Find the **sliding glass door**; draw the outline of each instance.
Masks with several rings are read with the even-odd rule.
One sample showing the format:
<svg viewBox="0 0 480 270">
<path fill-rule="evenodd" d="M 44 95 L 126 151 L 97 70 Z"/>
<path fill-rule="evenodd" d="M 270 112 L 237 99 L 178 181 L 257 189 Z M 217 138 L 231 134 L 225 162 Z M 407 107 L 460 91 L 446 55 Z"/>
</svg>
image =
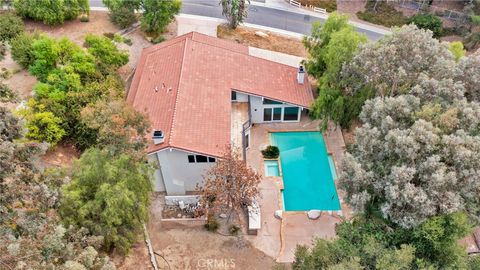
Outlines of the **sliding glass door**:
<svg viewBox="0 0 480 270">
<path fill-rule="evenodd" d="M 282 119 L 282 108 L 280 107 L 276 107 L 272 108 L 264 108 L 264 114 L 263 121 L 268 122 L 277 121 L 281 121 Z"/>
</svg>

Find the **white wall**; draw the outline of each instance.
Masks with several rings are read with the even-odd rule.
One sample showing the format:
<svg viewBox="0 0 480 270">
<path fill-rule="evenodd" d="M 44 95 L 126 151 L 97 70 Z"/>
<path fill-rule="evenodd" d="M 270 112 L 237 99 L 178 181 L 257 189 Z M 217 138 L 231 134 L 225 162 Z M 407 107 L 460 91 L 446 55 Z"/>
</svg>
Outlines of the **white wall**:
<svg viewBox="0 0 480 270">
<path fill-rule="evenodd" d="M 201 185 L 203 180 L 202 175 L 216 163 L 188 163 L 188 157 L 189 153 L 179 150 L 171 149 L 167 149 L 156 153 L 157 155 L 164 181 L 166 191 L 168 195 L 184 195 L 186 191 L 195 191 L 197 183 Z"/>
<path fill-rule="evenodd" d="M 264 122 L 263 119 L 263 114 L 264 108 L 283 107 L 290 107 L 295 106 L 297 105 L 286 104 L 288 103 L 280 104 L 263 104 L 263 100 L 262 97 L 252 96 L 250 98 L 251 112 L 252 122 L 255 123 L 272 123 L 270 122 Z M 298 119 L 300 120 L 301 118 L 301 109 L 300 107 L 299 114 L 300 114 Z M 284 121 L 287 122 L 299 122 L 297 121 Z"/>
<path fill-rule="evenodd" d="M 237 92 L 237 102 L 248 102 L 248 95 L 246 94 Z"/>
<path fill-rule="evenodd" d="M 163 178 L 159 165 L 156 152 L 152 154 L 147 155 L 147 159 L 149 163 L 153 164 L 154 167 L 155 165 L 154 177 L 153 188 L 154 186 L 154 191 L 159 192 L 163 192 L 165 191 L 165 187 Z"/>
</svg>

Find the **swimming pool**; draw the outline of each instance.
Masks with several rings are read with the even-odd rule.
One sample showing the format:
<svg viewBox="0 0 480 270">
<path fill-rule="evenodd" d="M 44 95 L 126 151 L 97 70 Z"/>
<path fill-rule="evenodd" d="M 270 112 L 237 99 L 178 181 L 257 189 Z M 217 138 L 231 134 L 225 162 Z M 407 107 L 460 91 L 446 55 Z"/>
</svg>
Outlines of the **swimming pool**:
<svg viewBox="0 0 480 270">
<path fill-rule="evenodd" d="M 264 160 L 265 168 L 265 172 L 266 176 L 274 176 L 276 177 L 280 175 L 279 172 L 278 161 L 276 160 Z"/>
<path fill-rule="evenodd" d="M 284 186 L 283 194 L 284 210 L 289 211 L 306 211 L 314 209 L 319 210 L 340 210 L 340 204 L 334 182 L 334 178 L 336 174 L 333 164 L 333 159 L 329 158 L 321 132 L 275 132 L 271 134 L 271 143 L 279 147 Z"/>
</svg>

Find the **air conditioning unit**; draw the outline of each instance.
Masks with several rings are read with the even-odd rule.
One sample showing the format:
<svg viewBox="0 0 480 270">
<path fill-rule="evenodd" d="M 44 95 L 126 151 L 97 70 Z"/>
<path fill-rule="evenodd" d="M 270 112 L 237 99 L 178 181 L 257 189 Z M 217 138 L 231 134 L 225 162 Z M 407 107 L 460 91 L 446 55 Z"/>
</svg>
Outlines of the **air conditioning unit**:
<svg viewBox="0 0 480 270">
<path fill-rule="evenodd" d="M 164 135 L 162 131 L 158 130 L 154 130 L 152 138 L 155 145 L 160 144 L 164 142 Z"/>
</svg>

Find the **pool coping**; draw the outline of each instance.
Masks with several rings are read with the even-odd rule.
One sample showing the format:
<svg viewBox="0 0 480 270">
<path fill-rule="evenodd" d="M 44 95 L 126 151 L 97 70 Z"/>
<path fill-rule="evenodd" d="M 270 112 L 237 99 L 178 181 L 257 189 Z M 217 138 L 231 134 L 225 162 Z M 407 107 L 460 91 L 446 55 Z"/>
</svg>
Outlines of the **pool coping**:
<svg viewBox="0 0 480 270">
<path fill-rule="evenodd" d="M 284 189 L 283 171 L 281 167 L 281 159 L 279 154 L 278 158 L 274 159 L 262 159 L 265 160 L 277 160 L 279 168 L 279 176 L 277 177 L 267 176 L 273 178 L 279 178 L 280 185 L 279 190 L 279 206 L 283 213 L 287 213 L 296 214 L 302 213 L 307 214 L 308 212 L 313 210 L 330 213 L 338 213 L 339 211 L 343 214 L 342 204 L 343 202 L 342 198 L 340 198 L 337 185 L 338 173 L 339 172 L 337 163 L 336 156 L 333 151 L 331 151 L 327 142 L 327 138 L 325 134 L 318 129 L 308 129 L 276 130 L 267 129 L 267 138 L 271 146 L 271 139 L 270 134 L 273 133 L 303 132 L 319 132 L 322 136 L 325 144 L 327 155 L 330 155 L 332 158 L 337 176 L 337 178 L 333 178 L 333 174 L 332 177 L 333 183 L 335 188 L 335 192 L 339 202 L 340 210 L 322 210 L 318 209 L 304 210 L 299 210 L 293 211 L 285 210 L 285 205 L 283 193 Z"/>
</svg>

